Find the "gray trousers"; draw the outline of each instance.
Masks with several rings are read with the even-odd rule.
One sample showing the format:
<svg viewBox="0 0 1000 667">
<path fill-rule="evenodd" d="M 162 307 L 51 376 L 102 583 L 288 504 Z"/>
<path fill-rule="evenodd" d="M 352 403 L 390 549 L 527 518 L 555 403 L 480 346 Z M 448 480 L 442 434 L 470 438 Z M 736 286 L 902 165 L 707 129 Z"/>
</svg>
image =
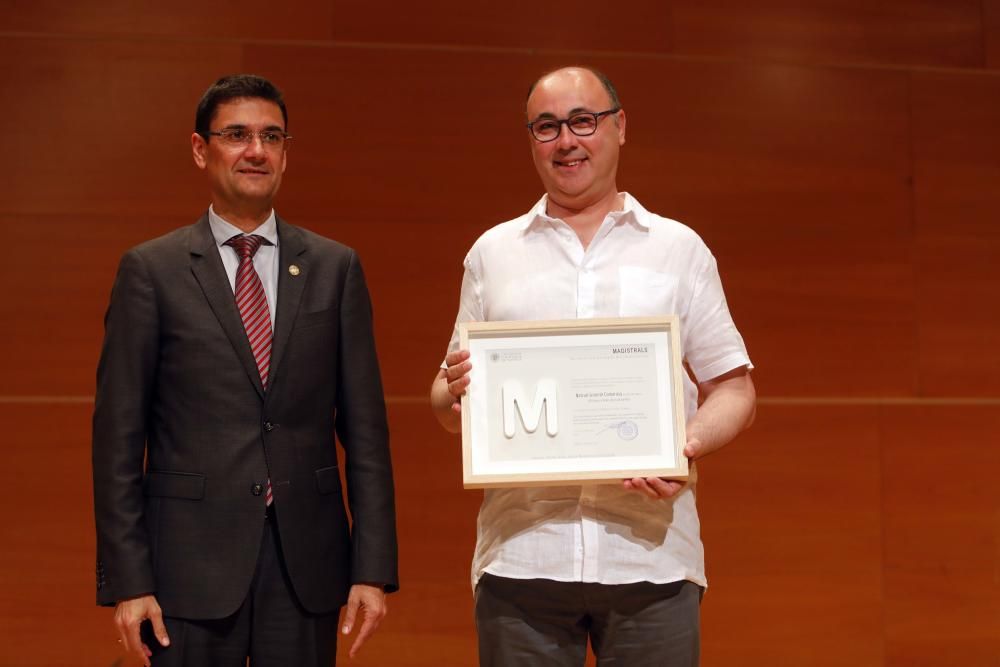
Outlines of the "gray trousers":
<svg viewBox="0 0 1000 667">
<path fill-rule="evenodd" d="M 475 611 L 481 667 L 582 667 L 585 663 L 588 637 L 600 667 L 697 667 L 699 660 L 699 611 L 702 589 L 694 583 L 683 581 L 666 584 L 638 583 L 619 585 L 555 581 L 543 579 L 519 580 L 484 574 L 477 585 L 475 596 Z"/>
</svg>

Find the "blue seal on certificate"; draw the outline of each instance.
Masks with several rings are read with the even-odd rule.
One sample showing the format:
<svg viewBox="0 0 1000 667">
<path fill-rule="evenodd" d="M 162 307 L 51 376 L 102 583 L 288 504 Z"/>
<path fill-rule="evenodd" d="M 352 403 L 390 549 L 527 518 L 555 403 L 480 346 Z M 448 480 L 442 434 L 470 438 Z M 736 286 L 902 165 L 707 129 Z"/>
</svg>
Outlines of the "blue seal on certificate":
<svg viewBox="0 0 1000 667">
<path fill-rule="evenodd" d="M 625 440 L 632 440 L 638 436 L 638 427 L 636 423 L 629 420 L 620 422 L 617 426 L 617 434 L 620 439 Z"/>
</svg>

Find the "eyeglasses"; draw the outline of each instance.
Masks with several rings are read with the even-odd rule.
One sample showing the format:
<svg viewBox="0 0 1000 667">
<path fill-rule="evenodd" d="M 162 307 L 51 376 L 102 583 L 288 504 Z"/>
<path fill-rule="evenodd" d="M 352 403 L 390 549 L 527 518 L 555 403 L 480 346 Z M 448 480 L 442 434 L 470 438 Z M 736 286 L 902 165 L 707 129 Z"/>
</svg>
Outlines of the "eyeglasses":
<svg viewBox="0 0 1000 667">
<path fill-rule="evenodd" d="M 553 141 L 559 137 L 562 125 L 565 124 L 574 135 L 581 136 L 589 136 L 596 132 L 599 120 L 603 117 L 621 111 L 620 106 L 601 112 L 581 112 L 564 119 L 541 119 L 531 122 L 526 125 L 536 140 L 543 143 Z"/>
<path fill-rule="evenodd" d="M 280 148 L 287 141 L 293 138 L 282 130 L 269 129 L 254 131 L 243 128 L 226 128 L 220 131 L 208 131 L 207 135 L 220 137 L 222 143 L 233 147 L 250 145 L 257 136 L 261 141 L 262 145 L 269 148 Z"/>
</svg>

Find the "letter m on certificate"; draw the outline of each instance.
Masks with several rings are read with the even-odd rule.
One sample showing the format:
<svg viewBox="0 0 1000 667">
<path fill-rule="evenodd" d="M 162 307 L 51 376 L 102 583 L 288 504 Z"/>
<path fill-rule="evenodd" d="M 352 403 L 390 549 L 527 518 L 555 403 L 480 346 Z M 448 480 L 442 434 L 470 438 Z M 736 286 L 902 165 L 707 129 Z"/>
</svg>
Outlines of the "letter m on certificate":
<svg viewBox="0 0 1000 667">
<path fill-rule="evenodd" d="M 533 401 L 529 402 L 521 383 L 516 380 L 505 380 L 502 384 L 503 425 L 504 435 L 508 438 L 514 438 L 517 423 L 521 422 L 525 431 L 531 434 L 537 430 L 543 411 L 545 415 L 545 431 L 551 438 L 558 434 L 557 382 L 550 379 L 543 379 L 538 382 Z"/>
</svg>

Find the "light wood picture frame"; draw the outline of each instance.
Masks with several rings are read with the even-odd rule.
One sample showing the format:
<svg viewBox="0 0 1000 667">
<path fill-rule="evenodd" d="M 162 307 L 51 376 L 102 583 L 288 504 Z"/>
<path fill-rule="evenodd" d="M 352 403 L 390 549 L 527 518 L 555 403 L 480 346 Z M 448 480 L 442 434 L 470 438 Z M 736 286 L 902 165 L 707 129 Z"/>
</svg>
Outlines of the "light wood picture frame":
<svg viewBox="0 0 1000 667">
<path fill-rule="evenodd" d="M 632 477 L 688 478 L 688 463 L 682 452 L 686 441 L 682 359 L 677 316 L 540 321 L 471 322 L 459 324 L 461 347 L 471 353 L 470 383 L 462 402 L 463 483 L 465 488 L 613 483 Z"/>
</svg>

